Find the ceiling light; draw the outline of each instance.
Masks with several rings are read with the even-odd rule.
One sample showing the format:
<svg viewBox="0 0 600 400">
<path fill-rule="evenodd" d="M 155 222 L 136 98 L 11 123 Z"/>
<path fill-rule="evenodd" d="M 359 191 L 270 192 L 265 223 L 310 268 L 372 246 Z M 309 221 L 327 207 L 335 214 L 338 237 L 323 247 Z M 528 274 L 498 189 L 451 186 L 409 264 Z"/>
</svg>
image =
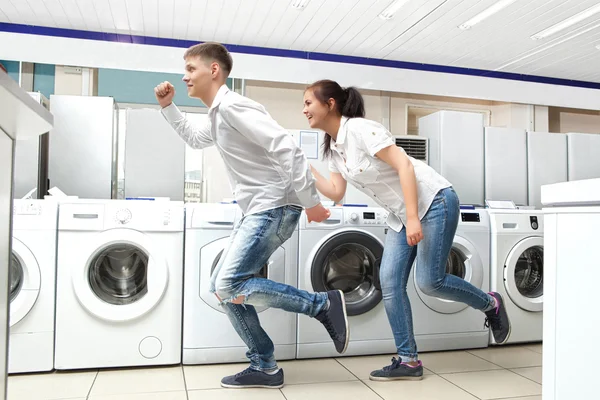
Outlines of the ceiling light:
<svg viewBox="0 0 600 400">
<path fill-rule="evenodd" d="M 291 6 L 299 10 L 300 10 L 304 9 L 309 2 L 311 0 L 293 0 Z"/>
<path fill-rule="evenodd" d="M 596 49 L 600 50 L 600 44 L 596 46 Z"/>
<path fill-rule="evenodd" d="M 467 30 L 491 16 L 495 14 L 508 6 L 517 0 L 499 0 L 491 6 L 471 19 L 460 25 L 458 27 L 463 30 Z"/>
<path fill-rule="evenodd" d="M 531 36 L 531 39 L 535 40 L 539 40 L 547 37 L 567 28 L 584 20 L 600 12 L 600 4 L 597 4 L 567 19 Z"/>
<path fill-rule="evenodd" d="M 388 20 L 394 17 L 394 16 L 403 5 L 409 1 L 407 0 L 397 0 L 389 6 L 381 13 L 379 15 L 380 18 L 384 20 Z"/>
</svg>

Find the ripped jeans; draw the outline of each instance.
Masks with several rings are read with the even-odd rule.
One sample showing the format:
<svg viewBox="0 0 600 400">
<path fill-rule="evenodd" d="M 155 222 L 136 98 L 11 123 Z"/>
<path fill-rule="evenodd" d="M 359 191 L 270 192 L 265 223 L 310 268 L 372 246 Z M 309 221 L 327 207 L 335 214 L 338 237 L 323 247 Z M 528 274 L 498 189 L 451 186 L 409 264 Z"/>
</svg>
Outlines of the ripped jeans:
<svg viewBox="0 0 600 400">
<path fill-rule="evenodd" d="M 235 330 L 248 347 L 247 355 L 253 369 L 264 371 L 276 370 L 277 365 L 274 355 L 274 344 L 261 326 L 258 315 L 254 306 L 273 307 L 314 317 L 323 309 L 327 301 L 327 293 L 310 293 L 282 283 L 256 277 L 278 247 L 291 237 L 297 226 L 302 211 L 300 207 L 288 205 L 258 213 L 244 216 L 235 228 L 229 239 L 229 243 L 211 277 L 211 289 L 222 301 L 222 305 Z M 242 304 L 233 304 L 235 300 L 242 300 Z M 281 268 L 284 266 L 274 265 L 271 268 Z"/>
</svg>

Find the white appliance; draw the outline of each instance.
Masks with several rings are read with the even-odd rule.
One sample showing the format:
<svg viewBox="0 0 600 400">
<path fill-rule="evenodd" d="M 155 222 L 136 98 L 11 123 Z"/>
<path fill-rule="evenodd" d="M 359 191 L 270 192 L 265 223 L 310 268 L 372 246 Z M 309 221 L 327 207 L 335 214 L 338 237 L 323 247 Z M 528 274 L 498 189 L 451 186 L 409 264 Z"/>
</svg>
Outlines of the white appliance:
<svg viewBox="0 0 600 400">
<path fill-rule="evenodd" d="M 528 205 L 527 174 L 527 141 L 526 130 L 520 129 L 485 127 L 485 200 L 509 200 L 520 206 Z"/>
<path fill-rule="evenodd" d="M 409 294 L 411 301 L 415 338 L 419 352 L 488 347 L 489 340 L 489 329 L 484 327 L 485 315 L 480 311 L 472 308 L 463 303 L 444 300 L 424 294 L 417 285 L 415 274 L 416 270 L 425 266 L 420 266 L 417 259 L 411 272 L 408 287 L 416 292 L 416 296 Z M 451 252 L 446 264 L 446 272 L 460 277 L 485 292 L 489 292 L 489 276 L 490 232 L 489 215 L 485 209 L 462 210 L 457 230 L 453 242 Z"/>
<path fill-rule="evenodd" d="M 237 204 L 202 204 L 186 204 L 185 272 L 183 334 L 183 364 L 196 364 L 238 362 L 246 361 L 247 347 L 235 331 L 214 294 L 210 292 L 210 277 L 228 243 L 234 227 L 242 218 L 242 212 Z M 282 310 L 256 306 L 261 325 L 271 338 L 275 347 L 275 357 L 279 360 L 296 358 L 296 315 Z M 297 280 L 297 265 L 298 237 L 296 231 L 290 239 L 277 249 L 257 276 L 296 286 Z"/>
<path fill-rule="evenodd" d="M 507 343 L 531 342 L 542 341 L 543 302 L 544 298 L 544 234 L 543 215 L 541 211 L 527 210 L 490 209 L 491 233 L 491 290 L 499 293 L 503 296 L 511 324 L 511 332 Z M 490 335 L 490 343 L 494 345 L 493 336 Z"/>
<path fill-rule="evenodd" d="M 85 200 L 60 204 L 58 229 L 55 369 L 71 369 L 176 364 L 181 361 L 181 342 L 184 211 L 182 202 L 135 200 Z"/>
<path fill-rule="evenodd" d="M 14 200 L 13 213 L 13 232 L 11 261 L 9 273 L 10 277 L 10 310 L 9 373 L 52 371 L 54 363 L 54 336 L 56 245 L 58 207 L 56 202 L 40 200 Z"/>
<path fill-rule="evenodd" d="M 451 182 L 460 199 L 461 204 L 484 205 L 484 114 L 478 113 L 447 111 L 440 111 L 419 119 L 419 136 L 429 137 L 429 165 L 435 170 Z"/>
<path fill-rule="evenodd" d="M 597 154 L 600 148 L 600 134 L 567 133 L 568 165 L 568 181 L 575 181 L 596 178 L 600 178 L 600 159 Z"/>
<path fill-rule="evenodd" d="M 544 207 L 545 243 L 545 297 L 543 330 L 544 334 L 543 359 L 543 381 L 552 383 L 543 385 L 543 400 L 597 399 L 597 361 L 600 357 L 600 349 L 597 331 L 599 327 L 598 317 L 588 307 L 594 307 L 597 301 L 597 283 L 600 278 L 600 270 L 597 263 L 600 258 L 600 235 L 598 231 L 600 224 L 600 179 L 585 180 L 561 183 L 542 187 L 542 203 Z M 573 365 L 573 357 L 583 352 L 583 357 L 577 357 L 576 369 Z"/>
<path fill-rule="evenodd" d="M 402 147 L 405 150 L 406 154 L 429 165 L 428 154 L 428 147 L 429 139 L 425 137 L 421 136 L 411 135 L 403 135 L 399 136 L 395 136 L 394 138 L 396 146 Z"/>
<path fill-rule="evenodd" d="M 544 185 L 567 181 L 568 176 L 567 169 L 567 139 L 565 134 L 538 132 L 527 132 L 528 186 L 528 195 L 529 205 L 539 209 L 542 206 L 540 196 L 541 185 Z"/>
<path fill-rule="evenodd" d="M 360 207 L 332 207 L 330 218 L 320 223 L 308 223 L 305 214 L 301 216 L 299 235 L 298 288 L 314 292 L 321 292 L 338 289 L 345 293 L 350 333 L 349 345 L 344 355 L 389 354 L 396 352 L 392 334 L 383 305 L 379 281 L 379 266 L 383 252 L 386 230 L 385 220 L 387 216 L 386 212 L 380 208 Z M 304 315 L 298 315 L 298 339 L 297 358 L 305 358 L 339 356 L 326 330 L 318 320 Z"/>
</svg>

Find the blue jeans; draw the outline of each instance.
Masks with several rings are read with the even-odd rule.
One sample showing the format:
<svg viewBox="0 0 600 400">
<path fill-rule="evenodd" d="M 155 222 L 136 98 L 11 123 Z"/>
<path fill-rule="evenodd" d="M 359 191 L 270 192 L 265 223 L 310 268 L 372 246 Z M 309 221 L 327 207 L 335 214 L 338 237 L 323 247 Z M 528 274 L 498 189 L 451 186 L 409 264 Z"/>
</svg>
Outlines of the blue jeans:
<svg viewBox="0 0 600 400">
<path fill-rule="evenodd" d="M 406 289 L 411 269 L 416 258 L 418 266 L 416 272 L 416 280 L 419 287 L 426 295 L 464 303 L 478 310 L 487 311 L 494 306 L 494 298 L 461 278 L 446 273 L 446 262 L 450 252 L 457 227 L 460 214 L 458 197 L 452 187 L 439 191 L 421 222 L 424 239 L 415 246 L 407 245 L 405 227 L 399 232 L 388 230 L 380 271 L 380 278 L 385 309 L 392 329 L 398 354 L 404 362 L 416 361 L 418 356 L 414 337 L 411 308 Z"/>
<path fill-rule="evenodd" d="M 288 205 L 243 217 L 232 233 L 228 244 L 218 265 L 211 276 L 211 291 L 219 296 L 221 303 L 235 330 L 248 347 L 247 356 L 251 363 L 251 368 L 268 372 L 277 368 L 273 343 L 261 326 L 258 315 L 254 306 L 263 306 L 277 308 L 314 317 L 327 305 L 327 293 L 310 293 L 282 283 L 255 277 L 279 246 L 291 237 L 298 224 L 302 208 Z M 231 302 L 243 296 L 243 304 L 235 304 Z"/>
</svg>

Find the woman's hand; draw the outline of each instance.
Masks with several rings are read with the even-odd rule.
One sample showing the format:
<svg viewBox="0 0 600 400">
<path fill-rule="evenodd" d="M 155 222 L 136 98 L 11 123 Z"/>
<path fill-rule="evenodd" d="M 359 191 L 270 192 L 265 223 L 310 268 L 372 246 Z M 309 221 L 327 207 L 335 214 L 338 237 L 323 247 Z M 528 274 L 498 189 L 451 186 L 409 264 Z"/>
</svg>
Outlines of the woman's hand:
<svg viewBox="0 0 600 400">
<path fill-rule="evenodd" d="M 423 239 L 423 235 L 420 221 L 418 217 L 409 217 L 407 221 L 405 229 L 406 229 L 406 239 L 409 246 L 415 246 Z"/>
</svg>

